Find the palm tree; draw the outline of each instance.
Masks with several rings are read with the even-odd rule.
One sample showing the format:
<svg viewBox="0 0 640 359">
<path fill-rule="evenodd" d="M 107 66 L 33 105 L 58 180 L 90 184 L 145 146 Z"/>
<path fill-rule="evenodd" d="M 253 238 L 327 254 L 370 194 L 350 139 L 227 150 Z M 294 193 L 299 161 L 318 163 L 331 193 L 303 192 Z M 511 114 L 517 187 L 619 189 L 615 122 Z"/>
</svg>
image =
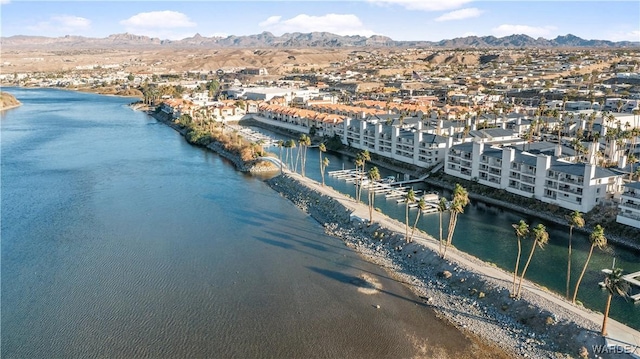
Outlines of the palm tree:
<svg viewBox="0 0 640 359">
<path fill-rule="evenodd" d="M 586 271 L 588 265 L 594 248 L 595 247 L 602 249 L 606 246 L 607 240 L 604 234 L 604 228 L 597 224 L 589 237 L 591 244 L 590 250 L 586 261 L 580 276 L 576 284 L 572 301 L 575 304 L 580 284 Z"/>
<path fill-rule="evenodd" d="M 324 157 L 321 166 L 322 166 L 321 170 L 322 176 L 322 184 L 324 187 L 324 173 L 326 169 L 330 163 L 330 161 L 328 157 Z"/>
<path fill-rule="evenodd" d="M 514 228 L 517 239 L 518 247 L 518 253 L 514 272 L 513 283 L 512 296 L 515 297 L 516 293 L 516 281 L 519 265 L 521 254 L 521 239 L 527 237 L 529 234 L 529 226 L 524 220 L 520 220 L 518 224 L 512 224 L 513 228 Z"/>
<path fill-rule="evenodd" d="M 437 207 L 437 209 L 439 213 L 439 252 L 441 256 L 443 255 L 442 248 L 442 244 L 443 240 L 442 235 L 442 216 L 443 212 L 447 210 L 447 200 L 443 197 L 441 197 Z"/>
<path fill-rule="evenodd" d="M 576 210 L 568 217 L 568 223 L 570 227 L 570 233 L 568 245 L 568 254 L 566 288 L 566 296 L 569 300 L 569 293 L 571 270 L 571 266 L 572 244 L 572 233 L 574 227 L 580 228 L 584 227 L 585 223 L 581 213 Z"/>
<path fill-rule="evenodd" d="M 278 148 L 279 146 L 279 150 L 280 156 L 279 154 L 280 160 L 280 166 L 281 174 L 283 174 L 283 162 L 282 153 L 282 149 L 284 145 L 284 141 L 282 140 L 278 140 L 277 143 Z"/>
<path fill-rule="evenodd" d="M 417 226 L 418 221 L 423 210 L 427 209 L 426 202 L 422 196 L 417 203 L 417 207 L 418 211 L 416 217 L 411 233 L 410 238 L 409 236 L 411 242 Z"/>
<path fill-rule="evenodd" d="M 373 186 L 376 181 L 380 180 L 380 175 L 379 171 L 377 167 L 373 167 L 368 171 L 369 187 L 368 196 L 370 220 L 370 224 L 374 223 L 373 222 L 373 212 L 375 196 L 375 193 L 373 189 Z"/>
<path fill-rule="evenodd" d="M 611 272 L 606 275 L 604 283 L 605 287 L 608 291 L 608 295 L 605 309 L 601 333 L 604 337 L 608 335 L 607 330 L 607 324 L 611 301 L 612 297 L 616 294 L 623 297 L 627 297 L 630 287 L 629 283 L 625 281 L 622 277 L 622 268 L 613 268 Z"/>
<path fill-rule="evenodd" d="M 301 173 L 304 178 L 305 175 L 307 153 L 308 148 L 311 144 L 311 138 L 305 134 L 302 134 L 300 138 L 301 150 L 303 150 L 303 153 L 301 157 Z"/>
<path fill-rule="evenodd" d="M 362 188 L 361 183 L 360 183 L 363 177 L 364 172 L 366 167 L 366 162 L 371 160 L 370 153 L 366 150 L 357 153 L 355 164 L 356 164 L 356 170 L 358 173 L 358 165 L 361 169 L 358 174 L 357 187 L 357 201 L 360 201 Z"/>
<path fill-rule="evenodd" d="M 294 168 L 293 163 L 293 149 L 296 148 L 296 144 L 294 140 L 292 139 L 291 139 L 287 141 L 288 145 L 287 146 L 289 153 L 287 156 L 287 158 L 290 163 L 288 161 L 289 168 L 290 169 Z M 294 171 L 295 173 L 295 168 Z"/>
<path fill-rule="evenodd" d="M 522 287 L 522 283 L 531 260 L 536 247 L 538 245 L 541 249 L 548 242 L 549 236 L 548 231 L 547 233 L 546 228 L 543 224 L 539 224 L 533 228 L 533 244 L 527 261 L 523 269 L 522 274 L 519 281 L 517 293 L 516 298 L 520 297 Z"/>
<path fill-rule="evenodd" d="M 354 161 L 356 172 L 356 179 L 355 183 L 356 189 L 356 201 L 358 202 L 360 201 L 361 187 L 361 180 L 360 167 L 364 167 L 364 161 L 361 157 L 359 153 Z"/>
<path fill-rule="evenodd" d="M 324 174 L 326 166 L 328 165 L 328 158 L 324 157 L 326 158 L 323 160 L 322 155 L 326 151 L 326 147 L 324 143 L 320 143 L 319 146 L 319 161 L 321 173 L 322 181 L 322 186 L 326 185 L 325 184 Z M 325 159 L 326 161 L 327 162 L 325 166 Z"/>
<path fill-rule="evenodd" d="M 410 189 L 405 196 L 406 207 L 405 205 L 406 213 L 405 221 L 406 227 L 406 231 L 405 238 L 407 242 L 410 242 L 409 233 L 409 215 L 408 217 L 409 211 L 409 204 L 414 202 L 415 200 L 415 193 L 413 189 Z"/>
<path fill-rule="evenodd" d="M 456 183 L 453 192 L 453 196 L 449 206 L 449 210 L 450 214 L 448 230 L 447 235 L 447 240 L 443 256 L 445 258 L 447 249 L 451 244 L 455 228 L 457 223 L 457 219 L 458 215 L 464 212 L 464 207 L 469 204 L 468 192 L 461 185 Z"/>
</svg>

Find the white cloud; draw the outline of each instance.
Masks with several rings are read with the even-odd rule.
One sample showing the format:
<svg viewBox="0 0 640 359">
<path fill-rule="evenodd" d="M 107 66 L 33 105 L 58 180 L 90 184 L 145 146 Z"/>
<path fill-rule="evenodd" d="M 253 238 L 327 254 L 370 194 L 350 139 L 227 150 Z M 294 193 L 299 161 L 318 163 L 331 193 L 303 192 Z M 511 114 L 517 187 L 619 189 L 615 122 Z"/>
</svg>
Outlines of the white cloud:
<svg viewBox="0 0 640 359">
<path fill-rule="evenodd" d="M 387 6 L 396 5 L 401 6 L 409 10 L 432 11 L 444 11 L 459 8 L 473 1 L 471 0 L 367 0 L 368 2 L 383 6 Z"/>
<path fill-rule="evenodd" d="M 120 21 L 120 24 L 125 26 L 125 30 L 130 33 L 163 39 L 177 40 L 193 36 L 194 32 L 187 32 L 182 28 L 192 28 L 198 25 L 187 16 L 180 12 L 165 10 L 167 11 L 156 11 L 139 13 L 127 19 Z"/>
<path fill-rule="evenodd" d="M 552 33 L 557 28 L 553 26 L 545 26 L 539 27 L 524 25 L 520 25 L 504 24 L 499 26 L 492 29 L 493 34 L 499 37 L 512 35 L 515 34 L 525 34 L 534 38 L 541 37 L 549 37 Z"/>
<path fill-rule="evenodd" d="M 271 16 L 264 21 L 259 23 L 259 26 L 262 27 L 266 27 L 277 24 L 280 21 L 281 17 L 282 16 Z"/>
<path fill-rule="evenodd" d="M 120 21 L 120 24 L 125 26 L 133 31 L 140 29 L 167 28 L 173 28 L 194 27 L 198 24 L 190 20 L 188 16 L 182 13 L 174 11 L 170 11 L 158 11 L 139 13 L 125 20 Z"/>
<path fill-rule="evenodd" d="M 0 5 L 6 5 L 11 3 L 11 1 L 9 0 L 0 0 Z"/>
<path fill-rule="evenodd" d="M 66 15 L 61 15 L 59 16 L 54 16 L 50 19 L 54 22 L 63 27 L 68 27 L 81 29 L 85 29 L 89 27 L 91 23 L 91 21 L 85 18 L 80 17 L 76 16 Z"/>
<path fill-rule="evenodd" d="M 629 31 L 622 31 L 611 33 L 606 37 L 612 41 L 629 41 L 640 42 L 640 30 L 633 30 Z"/>
<path fill-rule="evenodd" d="M 79 32 L 88 30 L 91 24 L 90 20 L 85 18 L 71 15 L 53 15 L 49 19 L 27 27 L 27 29 L 42 35 L 51 36 L 71 34 L 74 34 Z"/>
<path fill-rule="evenodd" d="M 357 35 L 370 36 L 376 34 L 372 31 L 365 28 L 361 21 L 356 15 L 350 14 L 328 14 L 320 16 L 312 16 L 304 14 L 300 14 L 292 18 L 283 20 L 280 16 L 272 16 L 264 21 L 259 23 L 259 26 L 278 35 L 289 32 L 328 32 L 340 35 Z"/>
<path fill-rule="evenodd" d="M 466 8 L 464 9 L 457 10 L 450 12 L 446 13 L 435 19 L 435 21 L 441 22 L 444 21 L 459 20 L 478 17 L 485 11 L 483 11 L 477 8 Z"/>
</svg>

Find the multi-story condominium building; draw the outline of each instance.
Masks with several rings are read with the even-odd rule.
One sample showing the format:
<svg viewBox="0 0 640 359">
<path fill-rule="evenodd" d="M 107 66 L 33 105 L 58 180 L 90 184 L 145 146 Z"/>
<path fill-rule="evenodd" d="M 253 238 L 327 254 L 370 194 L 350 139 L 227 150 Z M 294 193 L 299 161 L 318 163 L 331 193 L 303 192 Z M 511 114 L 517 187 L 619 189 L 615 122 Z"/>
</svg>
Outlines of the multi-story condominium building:
<svg viewBox="0 0 640 359">
<path fill-rule="evenodd" d="M 483 142 L 457 144 L 450 148 L 445 159 L 445 173 L 464 179 L 476 181 L 484 185 L 505 190 L 524 197 L 535 198 L 543 202 L 554 204 L 567 209 L 588 212 L 595 206 L 620 190 L 621 176 L 610 170 L 589 164 L 562 161 L 553 156 L 542 154 L 535 155 L 512 147 L 502 147 L 490 146 Z"/>
<path fill-rule="evenodd" d="M 347 118 L 342 124 L 342 128 L 337 130 L 336 134 L 341 138 L 342 143 L 351 147 L 364 150 L 399 161 L 423 167 L 430 167 L 443 162 L 447 147 L 452 144 L 453 138 L 448 138 L 430 133 L 423 129 L 423 121 L 415 119 L 409 123 L 400 124 L 395 121 L 385 121 Z"/>
<path fill-rule="evenodd" d="M 619 207 L 619 213 L 616 220 L 617 222 L 637 228 L 640 228 L 640 182 L 632 182 L 624 185 L 624 190 L 621 196 Z"/>
</svg>

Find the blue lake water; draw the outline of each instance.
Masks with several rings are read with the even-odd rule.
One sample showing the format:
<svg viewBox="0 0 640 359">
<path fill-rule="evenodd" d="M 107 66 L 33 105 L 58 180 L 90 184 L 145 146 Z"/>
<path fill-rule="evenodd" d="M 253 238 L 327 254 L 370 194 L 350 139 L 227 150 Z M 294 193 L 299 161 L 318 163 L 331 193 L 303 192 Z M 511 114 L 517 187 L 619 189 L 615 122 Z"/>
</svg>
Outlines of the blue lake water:
<svg viewBox="0 0 640 359">
<path fill-rule="evenodd" d="M 189 145 L 176 132 L 144 114 L 128 108 L 129 99 L 48 89 L 9 89 L 24 105 L 1 114 L 1 191 L 2 357 L 7 358 L 188 358 L 237 358 L 260 357 L 291 358 L 336 358 L 413 357 L 421 346 L 445 357 L 458 358 L 474 345 L 469 338 L 436 318 L 405 286 L 390 278 L 383 270 L 361 259 L 338 240 L 324 234 L 321 226 L 271 189 L 261 179 L 237 172 L 217 155 Z M 359 292 L 364 274 L 379 281 L 383 290 L 373 296 Z"/>
</svg>

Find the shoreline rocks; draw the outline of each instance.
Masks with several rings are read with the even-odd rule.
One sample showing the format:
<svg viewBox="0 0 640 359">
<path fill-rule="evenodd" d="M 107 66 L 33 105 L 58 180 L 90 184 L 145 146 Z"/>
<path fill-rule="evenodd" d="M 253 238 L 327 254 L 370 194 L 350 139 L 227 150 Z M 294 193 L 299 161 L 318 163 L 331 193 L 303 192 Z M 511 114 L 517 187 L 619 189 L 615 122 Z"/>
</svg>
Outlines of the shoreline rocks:
<svg viewBox="0 0 640 359">
<path fill-rule="evenodd" d="M 605 343 L 595 323 L 541 296 L 525 291 L 518 301 L 510 297 L 510 282 L 485 276 L 451 259 L 443 260 L 435 251 L 416 243 L 405 243 L 403 234 L 386 228 L 375 221 L 371 226 L 350 219 L 351 210 L 333 198 L 318 192 L 290 175 L 280 175 L 266 181 L 271 187 L 322 224 L 327 234 L 337 237 L 369 261 L 385 268 L 391 275 L 409 285 L 413 292 L 421 298 L 425 306 L 433 307 L 439 316 L 464 331 L 469 331 L 518 356 L 534 358 L 578 357 L 582 349 Z M 460 253 L 465 258 L 479 265 L 487 265 L 475 257 Z M 609 357 L 602 353 L 603 358 Z"/>
</svg>

